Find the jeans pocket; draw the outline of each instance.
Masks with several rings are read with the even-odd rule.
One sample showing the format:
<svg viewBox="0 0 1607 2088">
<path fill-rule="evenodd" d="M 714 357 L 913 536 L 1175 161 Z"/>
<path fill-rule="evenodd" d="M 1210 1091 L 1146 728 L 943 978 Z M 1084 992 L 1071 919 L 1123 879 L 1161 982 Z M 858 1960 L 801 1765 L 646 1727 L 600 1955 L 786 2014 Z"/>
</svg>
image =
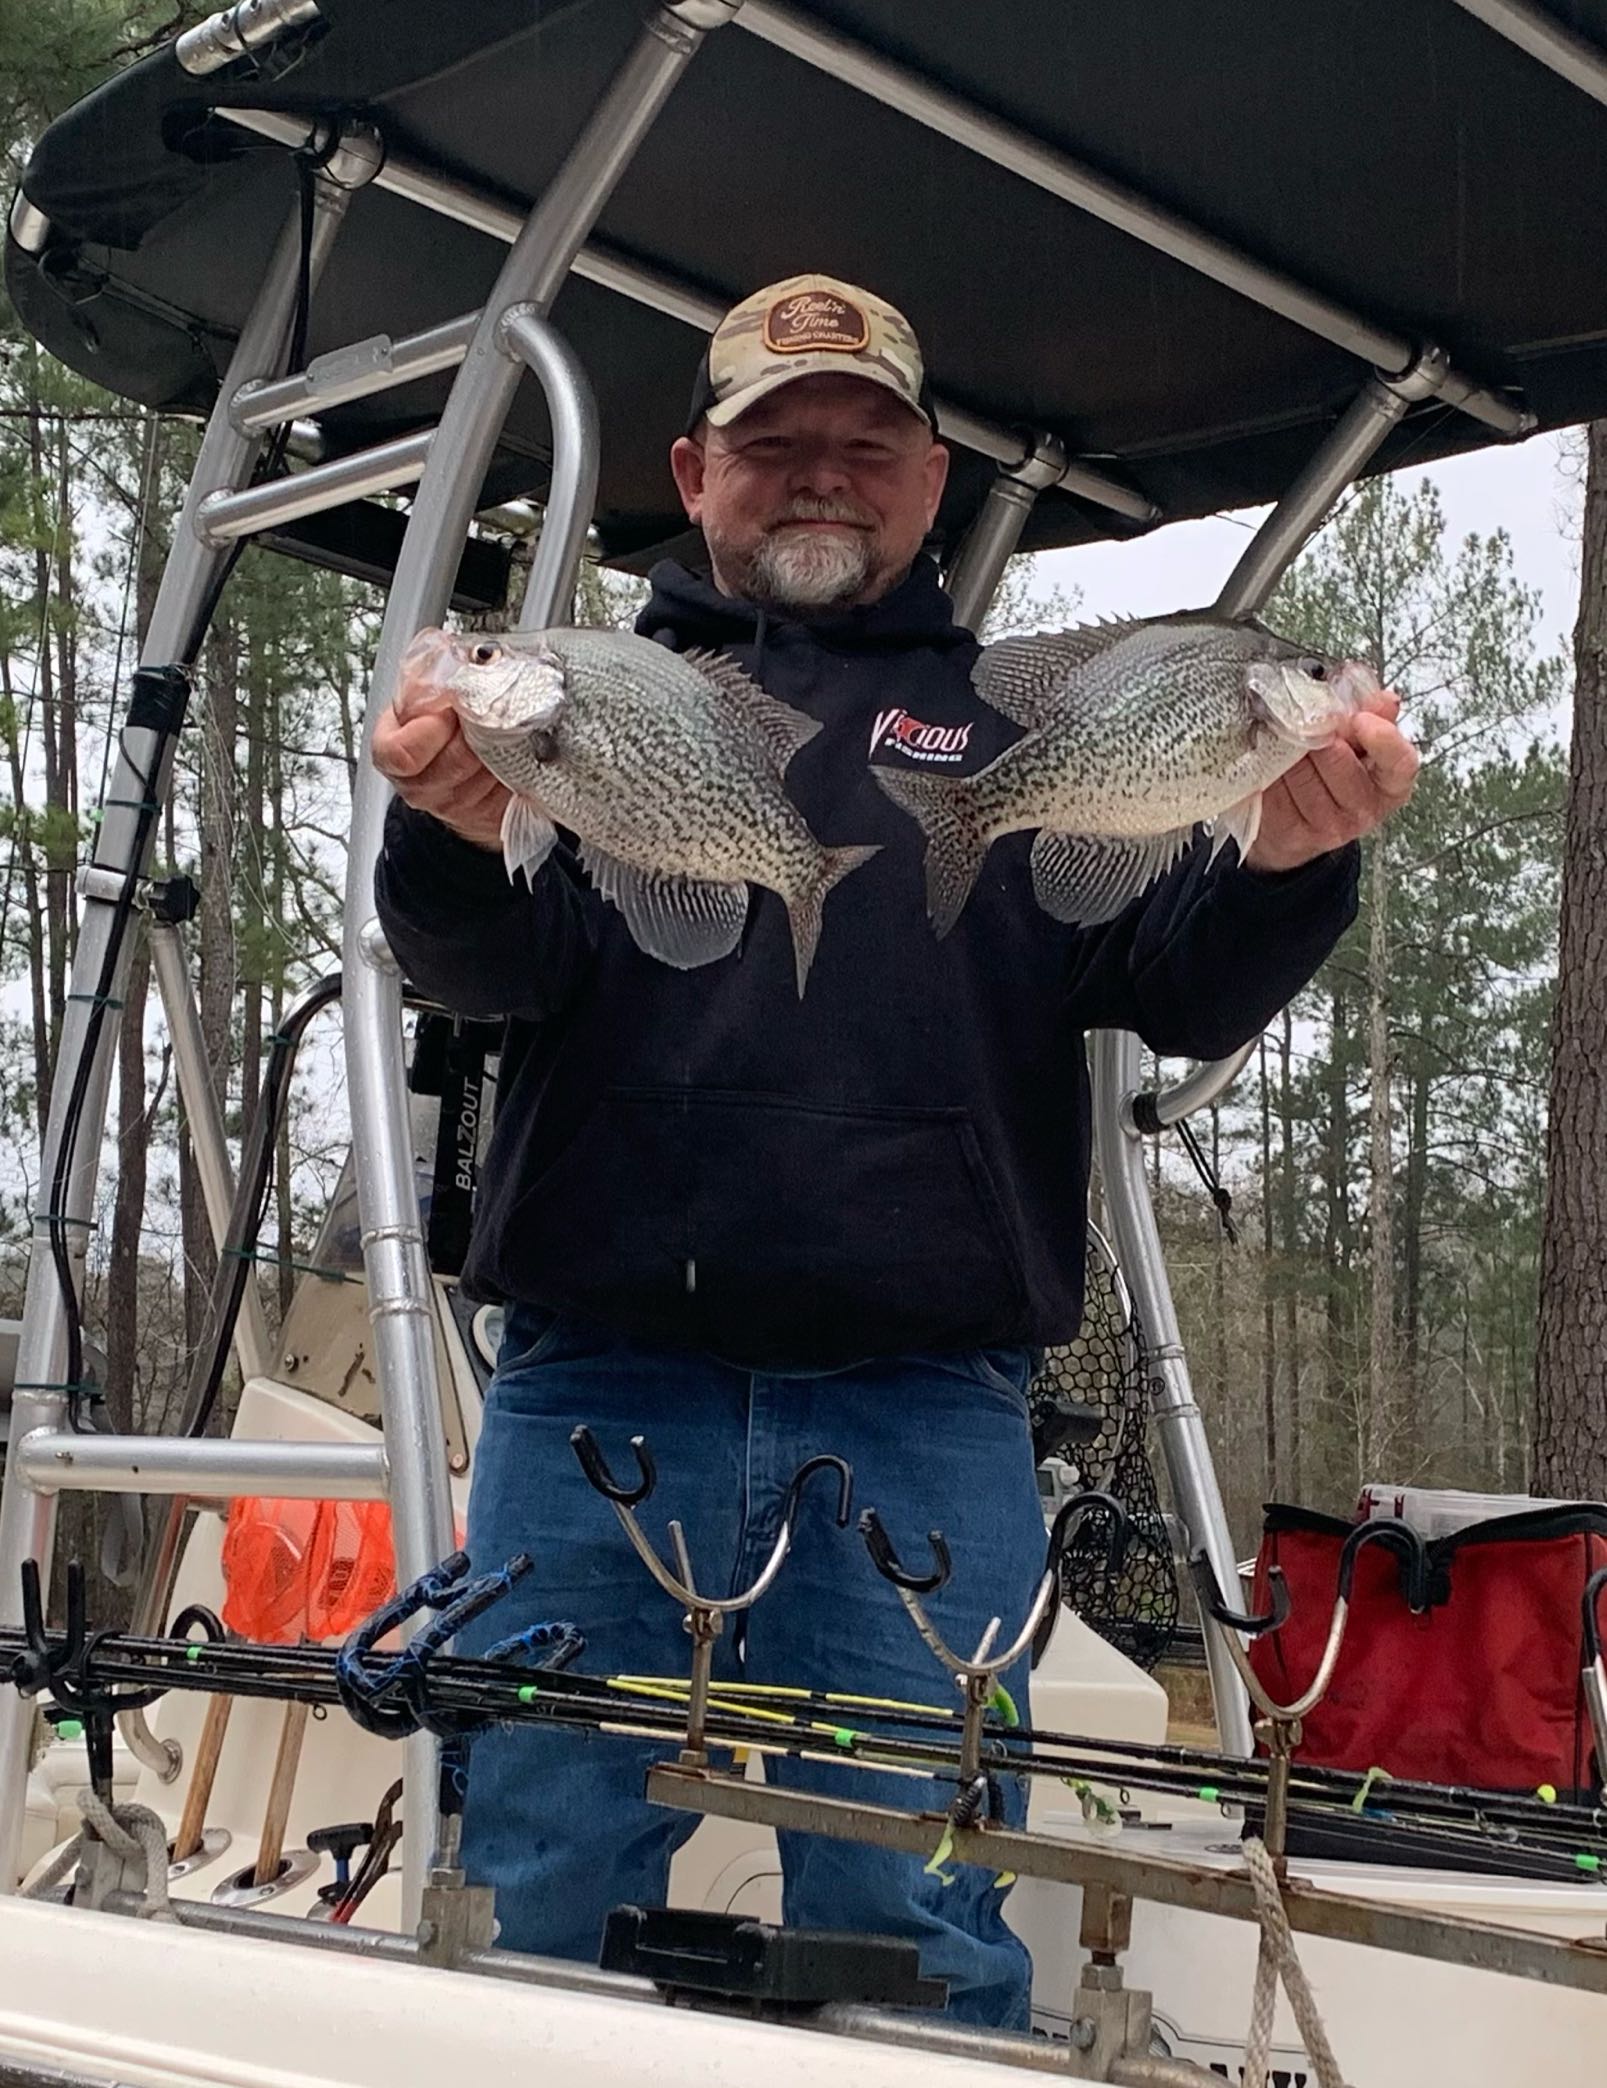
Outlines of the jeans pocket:
<svg viewBox="0 0 1607 2088">
<path fill-rule="evenodd" d="M 556 1342 L 561 1315 L 551 1308 L 511 1301 L 505 1308 L 502 1338 L 498 1350 L 495 1377 L 498 1381 L 517 1374 L 540 1363 Z"/>
<path fill-rule="evenodd" d="M 1007 1403 L 1013 1411 L 1025 1420 L 1030 1412 L 1030 1389 L 1037 1372 L 1037 1352 L 1027 1346 L 1003 1345 L 979 1348 L 964 1352 L 964 1361 L 968 1371 L 978 1384 Z"/>
</svg>

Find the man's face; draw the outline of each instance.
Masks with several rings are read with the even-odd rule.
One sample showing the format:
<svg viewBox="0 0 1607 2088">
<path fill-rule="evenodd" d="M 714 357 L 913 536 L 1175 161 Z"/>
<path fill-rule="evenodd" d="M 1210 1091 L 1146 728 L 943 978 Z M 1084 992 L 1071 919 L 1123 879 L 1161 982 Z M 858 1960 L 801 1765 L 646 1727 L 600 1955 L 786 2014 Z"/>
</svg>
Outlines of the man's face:
<svg viewBox="0 0 1607 2088">
<path fill-rule="evenodd" d="M 935 517 L 947 474 L 948 451 L 933 438 L 925 419 L 880 386 L 857 377 L 820 374 L 798 379 L 763 398 L 723 429 L 703 423 L 695 436 L 677 440 L 670 461 L 688 516 L 704 533 L 717 585 L 726 594 L 806 610 L 845 607 L 877 600 L 905 577 Z"/>
</svg>

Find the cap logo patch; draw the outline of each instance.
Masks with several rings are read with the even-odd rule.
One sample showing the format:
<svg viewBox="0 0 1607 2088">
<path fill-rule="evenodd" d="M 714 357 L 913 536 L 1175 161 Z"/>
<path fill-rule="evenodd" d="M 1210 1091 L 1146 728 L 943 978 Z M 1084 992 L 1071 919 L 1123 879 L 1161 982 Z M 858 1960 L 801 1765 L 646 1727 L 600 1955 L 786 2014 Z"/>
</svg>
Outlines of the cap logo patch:
<svg viewBox="0 0 1607 2088">
<path fill-rule="evenodd" d="M 794 293 L 766 309 L 763 337 L 766 348 L 781 355 L 823 350 L 854 354 L 869 344 L 869 322 L 865 313 L 845 299 L 828 292 L 811 290 Z"/>
</svg>

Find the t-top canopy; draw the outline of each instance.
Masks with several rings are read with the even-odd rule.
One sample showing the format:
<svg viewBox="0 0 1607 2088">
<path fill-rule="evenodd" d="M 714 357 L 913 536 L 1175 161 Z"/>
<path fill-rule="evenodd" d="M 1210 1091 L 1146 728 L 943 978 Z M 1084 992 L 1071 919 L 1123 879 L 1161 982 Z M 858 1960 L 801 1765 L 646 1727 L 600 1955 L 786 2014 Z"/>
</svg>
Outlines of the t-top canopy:
<svg viewBox="0 0 1607 2088">
<path fill-rule="evenodd" d="M 1092 472 L 1039 498 L 1023 542 L 1041 549 L 1277 497 L 1378 364 L 1398 371 L 1424 342 L 1445 351 L 1471 413 L 1441 395 L 1412 406 L 1369 468 L 1429 460 L 1513 433 L 1607 414 L 1607 279 L 1599 218 L 1607 183 L 1607 106 L 1475 15 L 1538 17 L 1518 0 L 1147 0 L 1147 5 L 975 0 L 752 0 L 694 59 L 619 184 L 553 312 L 597 387 L 604 443 L 598 526 L 606 555 L 634 563 L 683 534 L 665 452 L 683 422 L 703 324 L 760 283 L 816 269 L 874 288 L 915 321 L 947 428 L 961 439 L 942 527 L 957 530 L 1004 459 L 1051 435 Z M 517 221 L 550 180 L 643 22 L 645 0 L 296 0 L 288 33 L 256 54 L 196 75 L 167 48 L 120 74 L 49 127 L 27 169 L 5 256 L 10 295 L 50 351 L 123 396 L 169 410 L 205 411 L 296 188 L 289 143 L 329 119 L 364 118 L 383 138 L 387 168 L 355 198 L 311 307 L 309 357 L 382 333 L 398 340 L 471 311 L 485 298 Z M 449 369 L 323 411 L 325 450 L 335 456 L 433 423 L 452 377 Z M 539 390 L 525 381 L 483 490 L 486 503 L 543 492 L 549 436 Z M 1554 0 L 1549 23 L 1607 54 L 1607 0 Z"/>
</svg>

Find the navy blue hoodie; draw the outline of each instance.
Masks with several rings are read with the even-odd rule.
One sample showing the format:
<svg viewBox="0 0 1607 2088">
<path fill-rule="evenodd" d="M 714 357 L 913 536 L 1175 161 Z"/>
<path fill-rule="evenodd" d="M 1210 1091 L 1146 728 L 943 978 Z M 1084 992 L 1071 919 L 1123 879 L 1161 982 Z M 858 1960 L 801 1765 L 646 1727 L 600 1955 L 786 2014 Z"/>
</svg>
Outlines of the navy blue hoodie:
<svg viewBox="0 0 1607 2088">
<path fill-rule="evenodd" d="M 879 603 L 806 624 L 776 619 L 670 563 L 659 566 L 638 629 L 676 649 L 724 647 L 778 697 L 825 725 L 788 768 L 787 789 L 822 843 L 883 845 L 830 894 L 806 996 L 797 998 L 789 923 L 778 897 L 756 889 L 739 952 L 685 973 L 646 957 L 561 848 L 529 889 L 509 882 L 499 856 L 462 841 L 426 815 L 393 804 L 376 881 L 380 920 L 412 983 L 464 1015 L 509 1017 L 494 1128 L 464 1281 L 472 1293 L 579 1311 L 638 1339 L 700 1349 L 751 1367 L 831 1368 L 869 1355 L 1067 1340 L 1080 1323 L 1091 1122 L 1082 1032 L 1127 1026 L 1158 1051 L 1214 1059 L 1255 1035 L 1310 977 L 1354 915 L 1357 857 L 1353 847 L 1280 877 L 1205 865 L 1203 848 L 1109 926 L 1080 932 L 1053 922 L 1032 899 L 1025 834 L 995 844 L 957 927 L 940 943 L 925 919 L 922 835 L 869 773 L 876 762 L 948 774 L 974 773 L 1017 734 L 971 690 L 975 640 L 955 625 L 933 566 L 925 559 Z"/>
</svg>

